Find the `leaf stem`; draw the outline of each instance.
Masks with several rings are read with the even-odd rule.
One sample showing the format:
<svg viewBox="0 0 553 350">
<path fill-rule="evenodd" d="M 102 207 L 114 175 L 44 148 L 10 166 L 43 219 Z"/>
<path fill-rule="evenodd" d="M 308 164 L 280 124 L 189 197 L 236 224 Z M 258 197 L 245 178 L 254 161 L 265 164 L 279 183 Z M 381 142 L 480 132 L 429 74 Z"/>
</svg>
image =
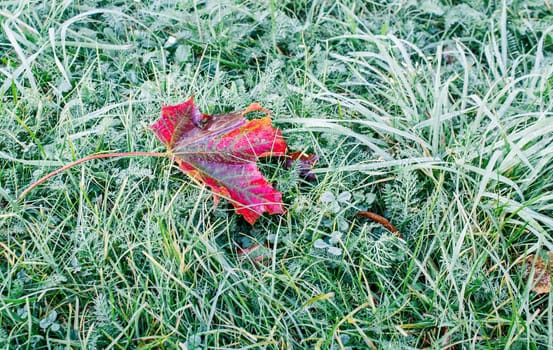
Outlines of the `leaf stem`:
<svg viewBox="0 0 553 350">
<path fill-rule="evenodd" d="M 18 201 L 22 200 L 30 191 L 52 177 L 64 171 L 77 165 L 91 160 L 98 159 L 117 157 L 136 157 L 140 156 L 157 157 L 167 157 L 169 153 L 151 152 L 120 152 L 116 153 L 111 153 L 95 154 L 87 156 L 65 165 L 46 175 L 41 178 L 32 184 L 19 195 Z"/>
</svg>

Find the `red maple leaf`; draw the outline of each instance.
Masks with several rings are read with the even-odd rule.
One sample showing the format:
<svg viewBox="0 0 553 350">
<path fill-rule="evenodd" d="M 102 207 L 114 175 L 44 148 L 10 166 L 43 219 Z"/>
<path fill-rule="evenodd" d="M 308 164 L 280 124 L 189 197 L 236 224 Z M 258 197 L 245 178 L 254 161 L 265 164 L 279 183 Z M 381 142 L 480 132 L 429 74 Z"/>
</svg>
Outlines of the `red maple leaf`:
<svg viewBox="0 0 553 350">
<path fill-rule="evenodd" d="M 251 104 L 247 109 L 227 114 L 212 115 L 202 114 L 194 104 L 192 97 L 183 104 L 162 107 L 161 118 L 150 126 L 158 138 L 165 144 L 182 171 L 209 186 L 217 198 L 218 194 L 230 200 L 237 213 L 243 215 L 246 221 L 252 224 L 265 212 L 276 214 L 284 212 L 281 193 L 274 189 L 258 170 L 256 162 L 259 157 L 282 156 L 286 154 L 287 145 L 279 130 L 272 126 L 268 111 L 256 103 Z M 267 112 L 267 116 L 249 121 L 243 115 L 255 111 Z"/>
</svg>

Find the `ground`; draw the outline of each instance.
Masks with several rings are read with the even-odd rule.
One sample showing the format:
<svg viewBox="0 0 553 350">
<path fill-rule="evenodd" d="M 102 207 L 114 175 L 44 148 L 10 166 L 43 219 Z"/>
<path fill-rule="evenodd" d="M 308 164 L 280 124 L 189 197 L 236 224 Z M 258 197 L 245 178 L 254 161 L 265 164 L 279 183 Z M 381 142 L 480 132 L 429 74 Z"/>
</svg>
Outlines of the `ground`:
<svg viewBox="0 0 553 350">
<path fill-rule="evenodd" d="M 548 276 L 531 277 L 536 269 L 547 274 L 553 243 L 553 6 L 548 0 L 304 1 L 13 1 L 2 3 L 0 17 L 0 346 L 9 349 L 113 348 L 236 349 L 399 349 L 430 348 L 553 349 L 553 302 Z M 299 167 L 286 168 L 277 158 L 260 161 L 261 172 L 283 195 L 287 211 L 282 215 L 264 215 L 251 227 L 222 199 L 216 207 L 211 192 L 179 171 L 168 158 L 126 157 L 88 161 L 43 183 L 20 200 L 19 195 L 42 175 L 87 155 L 108 152 L 164 152 L 164 146 L 147 127 L 159 117 L 161 107 L 183 102 L 191 96 L 205 113 L 231 112 L 257 102 L 272 111 L 273 124 L 281 129 L 291 150 L 319 155 L 315 182 L 302 179 Z M 394 233 L 379 223 L 355 214 L 367 210 L 388 219 L 399 231 Z"/>
</svg>

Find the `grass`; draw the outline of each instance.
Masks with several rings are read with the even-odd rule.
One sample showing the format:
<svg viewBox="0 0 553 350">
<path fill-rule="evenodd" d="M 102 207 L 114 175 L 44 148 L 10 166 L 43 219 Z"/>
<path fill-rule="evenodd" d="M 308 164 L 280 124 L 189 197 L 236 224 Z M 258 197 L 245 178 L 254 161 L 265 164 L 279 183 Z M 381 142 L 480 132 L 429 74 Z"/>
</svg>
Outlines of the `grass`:
<svg viewBox="0 0 553 350">
<path fill-rule="evenodd" d="M 426 1 L 421 5 L 414 2 L 331 1 L 110 2 L 34 2 L 6 0 L 0 11 L 0 265 L 0 345 L 4 348 L 131 348 L 398 349 L 429 348 L 544 349 L 553 347 L 553 294 L 535 294 L 523 263 L 530 253 L 545 257 L 553 248 L 553 68 L 553 9 L 547 1 Z M 181 102 L 192 94 L 203 111 L 214 113 L 242 109 L 255 100 L 273 111 L 273 122 L 282 129 L 291 149 L 319 154 L 316 183 L 305 183 L 294 169 L 284 169 L 275 162 L 263 162 L 261 171 L 281 190 L 288 209 L 287 215 L 262 217 L 252 228 L 222 202 L 215 209 L 210 191 L 185 177 L 165 159 L 139 157 L 90 161 L 56 176 L 29 193 L 22 202 L 16 199 L 30 184 L 52 170 L 86 156 L 106 152 L 163 152 L 163 147 L 146 127 L 158 117 L 161 106 Z M 365 209 L 386 216 L 402 233 L 403 239 L 354 214 Z M 237 253 L 237 248 L 260 244 L 263 264 Z"/>
</svg>

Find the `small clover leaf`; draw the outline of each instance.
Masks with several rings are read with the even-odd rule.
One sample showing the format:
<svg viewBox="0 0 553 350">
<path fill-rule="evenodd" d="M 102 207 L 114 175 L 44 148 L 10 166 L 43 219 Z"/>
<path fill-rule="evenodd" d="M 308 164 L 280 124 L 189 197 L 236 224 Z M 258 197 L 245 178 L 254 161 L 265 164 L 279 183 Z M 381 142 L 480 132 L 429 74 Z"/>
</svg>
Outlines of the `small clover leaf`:
<svg viewBox="0 0 553 350">
<path fill-rule="evenodd" d="M 342 192 L 336 196 L 331 191 L 324 191 L 320 198 L 321 203 L 325 204 L 331 213 L 338 213 L 341 209 L 341 204 L 347 204 L 351 200 L 352 196 L 350 192 L 346 191 Z"/>
<path fill-rule="evenodd" d="M 57 312 L 54 310 L 46 317 L 40 321 L 39 325 L 41 329 L 46 329 L 53 325 L 57 317 Z M 58 328 L 59 330 L 59 325 Z"/>
<path fill-rule="evenodd" d="M 331 233 L 331 236 L 329 240 L 329 243 L 334 245 L 335 244 L 339 243 L 341 241 L 342 233 L 339 231 L 335 231 Z"/>
<path fill-rule="evenodd" d="M 330 246 L 327 249 L 328 252 L 333 255 L 338 256 L 342 255 L 342 249 L 338 247 Z"/>
<path fill-rule="evenodd" d="M 335 201 L 335 197 L 333 193 L 328 191 L 324 191 L 320 198 L 320 199 L 322 203 L 329 203 L 333 201 Z"/>
<path fill-rule="evenodd" d="M 344 191 L 339 194 L 336 199 L 337 201 L 342 203 L 346 203 L 350 201 L 352 196 L 351 197 L 351 193 L 347 191 Z"/>
<path fill-rule="evenodd" d="M 370 193 L 366 195 L 366 203 L 364 204 L 369 205 L 373 204 L 373 203 L 376 199 L 376 194 L 372 193 Z"/>
<path fill-rule="evenodd" d="M 330 245 L 323 240 L 321 239 L 317 239 L 314 243 L 314 247 L 320 249 L 325 249 L 329 247 Z"/>
<path fill-rule="evenodd" d="M 27 318 L 28 314 L 27 309 L 24 307 L 20 307 L 22 308 L 17 309 L 17 315 L 23 319 Z"/>
<path fill-rule="evenodd" d="M 331 233 L 331 237 L 329 238 L 328 243 L 324 240 L 319 238 L 313 244 L 314 248 L 321 249 L 326 249 L 329 254 L 333 255 L 338 256 L 342 255 L 342 250 L 341 248 L 336 246 L 337 243 L 338 245 L 341 241 L 342 233 L 338 231 L 336 231 Z"/>
</svg>

